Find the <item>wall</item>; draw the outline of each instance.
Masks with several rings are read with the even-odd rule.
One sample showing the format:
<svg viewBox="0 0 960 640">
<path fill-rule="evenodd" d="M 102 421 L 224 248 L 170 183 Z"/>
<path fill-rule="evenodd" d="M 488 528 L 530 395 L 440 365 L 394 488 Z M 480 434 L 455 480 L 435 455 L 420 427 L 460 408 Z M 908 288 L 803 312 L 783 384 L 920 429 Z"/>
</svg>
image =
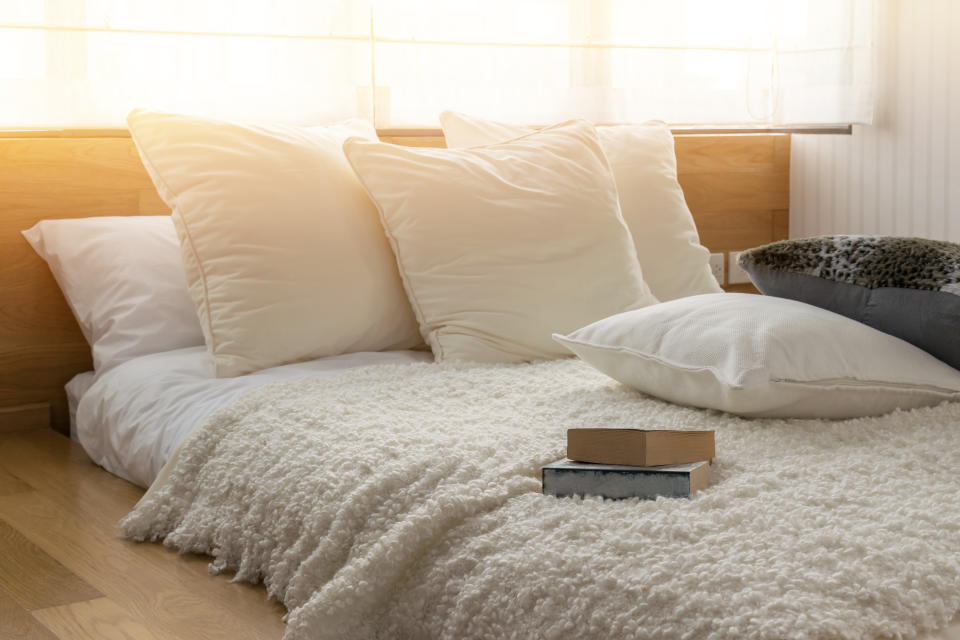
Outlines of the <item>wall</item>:
<svg viewBox="0 0 960 640">
<path fill-rule="evenodd" d="M 960 242 L 960 0 L 878 0 L 877 31 L 877 88 L 874 125 L 854 127 L 853 136 L 825 135 L 794 135 L 791 162 L 790 236 L 799 237 L 824 234 L 853 233 L 927 237 Z"/>
</svg>

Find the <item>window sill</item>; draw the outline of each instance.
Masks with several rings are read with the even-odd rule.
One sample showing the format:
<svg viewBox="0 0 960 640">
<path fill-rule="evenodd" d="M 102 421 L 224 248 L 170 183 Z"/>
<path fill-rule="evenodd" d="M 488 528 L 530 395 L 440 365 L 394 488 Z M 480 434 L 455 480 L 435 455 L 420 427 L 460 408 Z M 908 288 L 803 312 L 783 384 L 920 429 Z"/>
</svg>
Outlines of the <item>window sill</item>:
<svg viewBox="0 0 960 640">
<path fill-rule="evenodd" d="M 683 125 L 671 126 L 671 130 L 675 136 L 706 135 L 790 134 L 828 134 L 851 135 L 853 126 L 847 123 L 838 125 L 748 126 L 742 125 L 720 126 L 687 126 Z M 0 138 L 72 138 L 110 137 L 123 138 L 131 137 L 127 128 L 79 128 L 75 129 L 57 128 L 0 128 Z M 382 128 L 377 130 L 380 137 L 438 137 L 442 135 L 441 128 Z"/>
</svg>

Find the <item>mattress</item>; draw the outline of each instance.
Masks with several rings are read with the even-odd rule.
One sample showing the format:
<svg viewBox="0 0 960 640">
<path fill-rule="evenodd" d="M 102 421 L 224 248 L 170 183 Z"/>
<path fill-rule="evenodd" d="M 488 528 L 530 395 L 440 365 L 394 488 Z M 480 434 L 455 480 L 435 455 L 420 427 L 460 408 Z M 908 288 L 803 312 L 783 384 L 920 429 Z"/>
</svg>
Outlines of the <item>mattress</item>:
<svg viewBox="0 0 960 640">
<path fill-rule="evenodd" d="M 112 473 L 145 488 L 151 484 L 168 458 L 191 432 L 217 410 L 243 394 L 272 383 L 311 377 L 333 376 L 345 371 L 375 364 L 397 364 L 432 361 L 430 352 L 404 351 L 354 353 L 272 368 L 235 378 L 215 378 L 204 347 L 193 347 L 139 357 L 124 363 L 91 380 L 88 375 L 71 386 L 79 401 L 76 412 L 76 437 L 93 461 Z"/>
</svg>

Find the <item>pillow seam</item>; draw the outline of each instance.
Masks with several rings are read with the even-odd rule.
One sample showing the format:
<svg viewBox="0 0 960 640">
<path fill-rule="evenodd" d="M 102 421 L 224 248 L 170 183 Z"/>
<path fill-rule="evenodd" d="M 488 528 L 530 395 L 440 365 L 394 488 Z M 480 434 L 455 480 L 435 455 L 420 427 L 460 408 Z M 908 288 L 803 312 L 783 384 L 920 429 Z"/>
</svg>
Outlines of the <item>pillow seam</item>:
<svg viewBox="0 0 960 640">
<path fill-rule="evenodd" d="M 401 279 L 408 297 L 414 310 L 420 331 L 422 337 L 432 349 L 435 342 L 439 353 L 434 353 L 436 360 L 440 361 L 444 359 L 443 348 L 438 339 L 432 341 L 425 336 L 423 328 L 426 324 L 423 311 L 413 286 L 408 277 L 400 253 L 399 244 L 390 229 L 387 223 L 383 208 L 377 199 L 373 195 L 362 174 L 358 169 L 350 153 L 345 150 L 348 145 L 353 146 L 352 137 L 345 140 L 341 150 L 369 199 L 375 205 L 381 225 L 393 251 Z M 374 144 L 390 144 L 377 140 L 367 140 Z M 429 331 L 432 336 L 436 331 Z"/>
<path fill-rule="evenodd" d="M 905 382 L 901 383 L 875 380 L 862 380 L 858 378 L 847 377 L 843 378 L 826 378 L 815 380 L 802 380 L 774 377 L 768 375 L 768 383 L 784 384 L 809 387 L 814 386 L 822 388 L 872 388 L 876 390 L 909 392 L 914 393 L 933 393 L 955 397 L 960 396 L 960 390 L 944 388 L 934 384 Z M 624 353 L 661 364 L 679 370 L 692 372 L 709 371 L 722 383 L 735 390 L 745 390 L 757 387 L 749 387 L 726 382 L 718 376 L 717 369 L 713 367 L 696 367 L 681 365 L 659 357 L 637 351 L 628 347 L 618 346 L 599 345 L 569 338 L 565 336 L 554 336 L 555 340 L 591 348 Z M 845 380 L 857 382 L 863 384 L 825 384 L 823 380 Z M 749 369 L 755 371 L 760 369 Z"/>
<path fill-rule="evenodd" d="M 849 391 L 858 390 L 879 391 L 918 394 L 932 394 L 944 396 L 944 400 L 960 397 L 960 390 L 953 390 L 926 383 L 893 383 L 874 380 L 861 380 L 854 378 L 827 378 L 822 380 L 812 381 L 795 380 L 783 378 L 771 378 L 772 383 L 790 386 L 796 386 L 808 388 L 813 387 L 825 390 L 838 390 Z M 824 380 L 848 380 L 858 382 L 862 384 L 847 384 L 841 383 L 827 384 Z"/>
<path fill-rule="evenodd" d="M 197 265 L 203 290 L 203 305 L 206 316 L 206 322 L 211 344 L 207 345 L 216 366 L 216 346 L 217 342 L 214 333 L 209 303 L 209 290 L 207 282 L 207 276 L 193 240 L 190 226 L 182 214 L 179 202 L 179 194 L 172 189 L 157 169 L 155 164 L 146 150 L 139 142 L 139 137 L 132 127 L 128 127 L 136 148 L 148 166 L 148 172 L 152 178 L 156 177 L 155 182 L 159 182 L 173 203 L 171 215 L 176 214 L 184 228 L 190 250 Z"/>
<path fill-rule="evenodd" d="M 691 366 L 683 365 L 649 354 L 643 353 L 628 347 L 620 346 L 598 345 L 558 335 L 553 337 L 562 343 L 567 342 L 577 345 L 608 351 L 623 353 L 639 357 L 643 359 L 653 361 L 658 363 L 678 370 L 694 372 L 705 371 L 710 371 L 718 381 L 734 389 L 745 389 L 749 388 L 741 384 L 736 384 L 721 378 L 718 371 L 715 367 L 703 366 Z M 750 371 L 757 370 L 752 368 Z"/>
</svg>

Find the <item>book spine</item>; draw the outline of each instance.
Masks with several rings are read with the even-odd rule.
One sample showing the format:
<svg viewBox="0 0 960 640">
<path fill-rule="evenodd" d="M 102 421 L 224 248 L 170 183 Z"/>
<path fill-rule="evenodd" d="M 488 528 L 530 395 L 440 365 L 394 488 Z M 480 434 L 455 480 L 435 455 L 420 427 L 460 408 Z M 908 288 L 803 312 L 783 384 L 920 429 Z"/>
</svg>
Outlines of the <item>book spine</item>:
<svg viewBox="0 0 960 640">
<path fill-rule="evenodd" d="M 584 462 L 604 464 L 613 464 L 633 466 L 649 466 L 647 448 L 647 438 L 645 432 L 625 433 L 606 433 L 601 429 L 594 430 L 568 430 L 567 458 Z M 602 443 L 598 448 L 597 442 Z"/>
</svg>

